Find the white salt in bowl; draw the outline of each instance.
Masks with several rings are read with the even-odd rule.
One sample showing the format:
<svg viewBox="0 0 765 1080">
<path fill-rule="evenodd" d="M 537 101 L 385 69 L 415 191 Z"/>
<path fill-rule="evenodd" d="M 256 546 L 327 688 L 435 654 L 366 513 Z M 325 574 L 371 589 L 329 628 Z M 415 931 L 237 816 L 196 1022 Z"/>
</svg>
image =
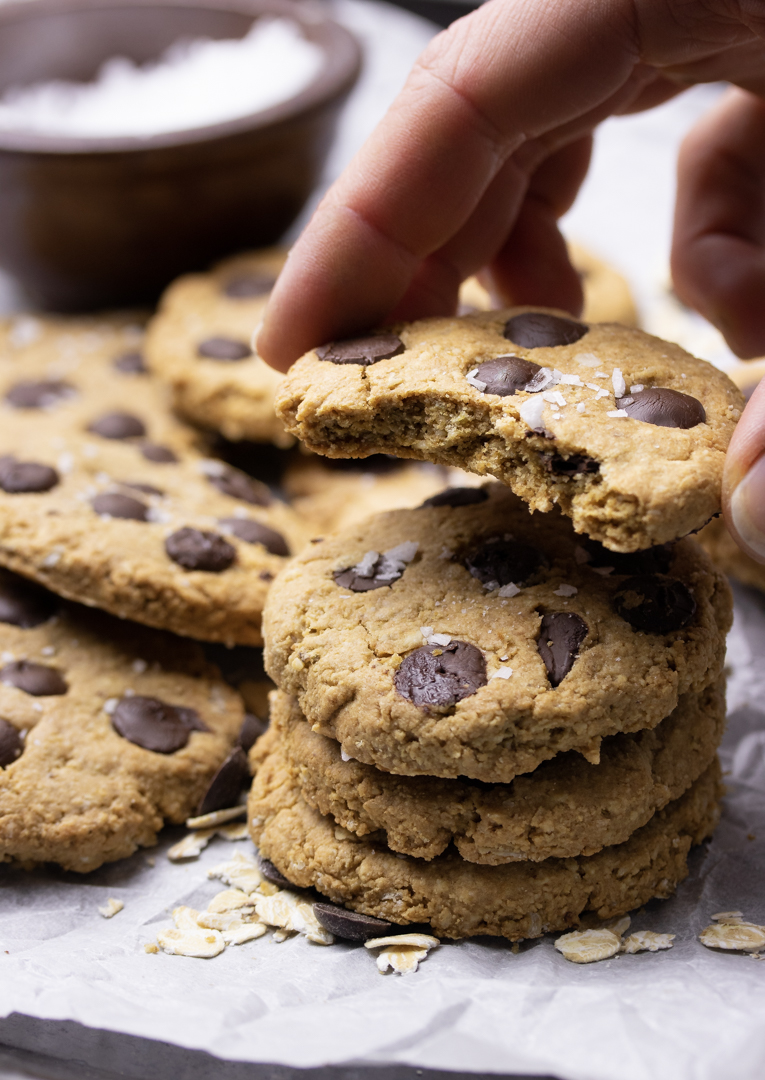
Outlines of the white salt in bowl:
<svg viewBox="0 0 765 1080">
<path fill-rule="evenodd" d="M 151 302 L 178 273 L 202 268 L 228 252 L 275 243 L 294 220 L 318 180 L 341 106 L 360 72 L 360 48 L 351 34 L 315 8 L 281 0 L 25 0 L 0 7 L 0 99 L 11 89 L 61 80 L 79 83 L 94 80 L 105 61 L 122 56 L 141 66 L 158 60 L 167 49 L 186 39 L 245 39 L 255 20 L 287 18 L 313 49 L 294 46 L 295 55 L 320 51 L 319 57 L 302 57 L 308 74 L 279 75 L 280 86 L 242 99 L 256 108 L 244 113 L 231 102 L 221 104 L 217 116 L 201 101 L 202 123 L 196 123 L 193 107 L 177 100 L 153 125 L 135 118 L 127 125 L 115 106 L 115 134 L 106 133 L 101 114 L 83 125 L 46 120 L 32 111 L 14 126 L 0 123 L 0 266 L 15 276 L 37 304 L 48 309 L 68 311 Z M 199 69 L 210 82 L 210 96 L 223 96 L 213 84 L 222 64 L 211 62 Z M 191 98 L 181 82 L 176 98 Z M 225 119 L 228 107 L 240 113 Z"/>
</svg>

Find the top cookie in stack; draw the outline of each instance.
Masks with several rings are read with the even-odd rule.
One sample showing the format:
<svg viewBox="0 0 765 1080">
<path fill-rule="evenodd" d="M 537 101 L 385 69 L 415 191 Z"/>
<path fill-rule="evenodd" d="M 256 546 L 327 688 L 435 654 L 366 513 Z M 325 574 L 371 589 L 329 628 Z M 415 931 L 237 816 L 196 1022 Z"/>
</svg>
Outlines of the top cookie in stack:
<svg viewBox="0 0 765 1080">
<path fill-rule="evenodd" d="M 451 465 L 503 480 L 533 509 L 548 512 L 556 506 L 572 519 L 575 530 L 624 553 L 673 540 L 703 526 L 719 509 L 724 453 L 743 404 L 741 393 L 723 373 L 672 344 L 615 324 L 588 325 L 547 309 L 518 308 L 454 318 L 427 319 L 361 338 L 327 344 L 307 354 L 291 370 L 277 394 L 277 411 L 289 429 L 316 452 L 337 457 L 390 453 Z"/>
</svg>

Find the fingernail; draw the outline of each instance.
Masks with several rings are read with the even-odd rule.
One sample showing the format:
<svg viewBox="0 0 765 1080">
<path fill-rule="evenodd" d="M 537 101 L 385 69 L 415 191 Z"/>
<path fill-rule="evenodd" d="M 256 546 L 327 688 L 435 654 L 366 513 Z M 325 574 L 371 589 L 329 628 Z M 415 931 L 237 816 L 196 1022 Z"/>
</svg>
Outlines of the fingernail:
<svg viewBox="0 0 765 1080">
<path fill-rule="evenodd" d="M 757 460 L 734 490 L 730 497 L 730 512 L 733 525 L 740 538 L 757 558 L 765 559 L 765 454 Z"/>
</svg>

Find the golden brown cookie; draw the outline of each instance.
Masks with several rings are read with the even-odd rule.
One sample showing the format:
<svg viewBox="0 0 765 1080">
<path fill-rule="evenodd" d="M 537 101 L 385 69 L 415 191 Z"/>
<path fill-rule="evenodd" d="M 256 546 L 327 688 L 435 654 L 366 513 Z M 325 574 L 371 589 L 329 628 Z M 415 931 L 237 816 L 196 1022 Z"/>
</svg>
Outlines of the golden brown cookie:
<svg viewBox="0 0 765 1080">
<path fill-rule="evenodd" d="M 171 390 L 175 407 L 183 416 L 201 426 L 218 431 L 231 440 L 269 441 L 285 447 L 293 443 L 274 413 L 274 394 L 283 377 L 253 353 L 250 340 L 263 314 L 269 293 L 287 256 L 283 249 L 269 249 L 228 259 L 206 274 L 187 275 L 174 282 L 166 291 L 148 331 L 146 351 L 150 367 Z"/>
<path fill-rule="evenodd" d="M 695 540 L 624 556 L 576 537 L 568 520 L 558 513 L 529 515 L 525 504 L 500 484 L 452 490 L 420 509 L 389 512 L 308 547 L 274 580 L 264 618 L 266 667 L 279 687 L 297 699 L 315 730 L 339 741 L 346 756 L 398 773 L 507 782 L 560 752 L 575 749 L 597 762 L 602 737 L 654 726 L 676 708 L 681 695 L 706 688 L 723 669 L 725 635 L 731 620 L 730 588 Z"/>
<path fill-rule="evenodd" d="M 69 870 L 84 872 L 153 844 L 164 822 L 180 823 L 196 811 L 214 775 L 234 746 L 244 723 L 242 701 L 205 660 L 200 645 L 66 602 L 23 578 L 0 570 L 0 861 L 55 862 Z"/>
<path fill-rule="evenodd" d="M 288 768 L 306 803 L 359 837 L 382 832 L 390 849 L 427 861 L 443 853 L 452 842 L 464 860 L 487 865 L 594 854 L 603 847 L 624 842 L 658 810 L 684 793 L 713 761 L 725 724 L 725 689 L 721 681 L 701 693 L 684 695 L 675 711 L 654 729 L 613 736 L 602 741 L 600 763 L 594 766 L 575 752 L 561 754 L 508 785 L 489 785 L 430 777 L 401 777 L 343 757 L 338 743 L 312 731 L 294 699 L 278 690 L 272 699 L 271 722 Z"/>
<path fill-rule="evenodd" d="M 136 621 L 201 639 L 260 645 L 260 619 L 269 581 L 306 539 L 304 524 L 292 510 L 273 498 L 268 488 L 222 462 L 204 458 L 194 450 L 194 434 L 169 413 L 163 392 L 142 369 L 140 330 L 120 317 L 95 319 L 46 319 L 5 322 L 0 329 L 0 563 L 35 579 L 60 594 Z"/>
<path fill-rule="evenodd" d="M 548 513 L 555 505 L 573 520 L 575 529 L 617 551 L 634 551 L 678 538 L 704 525 L 719 509 L 724 454 L 744 402 L 739 390 L 722 372 L 669 343 L 615 324 L 586 324 L 546 309 L 517 308 L 452 318 L 425 319 L 368 336 L 324 345 L 306 355 L 292 368 L 277 394 L 276 409 L 288 429 L 314 451 L 332 457 L 363 457 L 381 452 L 426 460 L 500 478 L 534 509 Z"/>
<path fill-rule="evenodd" d="M 638 326 L 638 319 L 634 301 L 628 284 L 624 277 L 610 265 L 596 256 L 586 248 L 574 242 L 568 242 L 569 254 L 574 267 L 580 274 L 584 296 L 582 317 L 585 322 L 616 322 L 626 326 Z M 460 315 L 479 310 L 490 310 L 504 305 L 493 302 L 492 296 L 475 276 L 464 281 L 460 291 Z"/>
<path fill-rule="evenodd" d="M 389 852 L 381 840 L 357 838 L 306 804 L 288 766 L 276 732 L 268 732 L 250 754 L 257 769 L 248 804 L 249 831 L 261 852 L 289 880 L 299 887 L 314 887 L 335 903 L 400 924 L 429 923 L 437 935 L 452 938 L 489 934 L 517 940 L 576 926 L 584 913 L 594 912 L 601 920 L 621 915 L 655 897 L 667 898 L 687 875 L 688 850 L 711 833 L 719 817 L 718 802 L 721 792 L 719 764 L 715 761 L 681 798 L 669 804 L 625 842 L 576 859 L 548 859 L 541 863 L 521 862 L 497 866 L 478 866 L 452 854 L 441 855 L 428 862 Z"/>
</svg>

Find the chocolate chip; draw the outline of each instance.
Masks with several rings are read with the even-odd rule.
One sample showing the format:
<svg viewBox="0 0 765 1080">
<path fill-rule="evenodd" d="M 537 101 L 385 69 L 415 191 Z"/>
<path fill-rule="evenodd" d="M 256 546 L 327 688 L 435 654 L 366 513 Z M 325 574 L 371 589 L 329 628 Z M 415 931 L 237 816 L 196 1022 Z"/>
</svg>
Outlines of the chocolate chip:
<svg viewBox="0 0 765 1080">
<path fill-rule="evenodd" d="M 138 482 L 127 482 L 121 481 L 119 486 L 134 490 L 148 495 L 161 496 L 165 493 L 161 489 L 149 484 Z"/>
<path fill-rule="evenodd" d="M 637 630 L 658 634 L 670 633 L 681 629 L 690 622 L 696 612 L 696 603 L 692 593 L 684 583 L 676 579 L 653 574 L 631 577 L 620 585 L 613 599 L 615 609 L 620 616 Z"/>
<path fill-rule="evenodd" d="M 66 682 L 57 669 L 29 661 L 23 660 L 6 664 L 0 671 L 0 681 L 33 696 L 56 696 L 65 694 L 69 688 Z"/>
<path fill-rule="evenodd" d="M 138 417 L 128 413 L 118 411 L 105 414 L 94 421 L 89 425 L 87 430 L 104 438 L 115 440 L 122 440 L 146 435 L 146 427 Z"/>
<path fill-rule="evenodd" d="M 238 743 L 246 754 L 249 751 L 260 736 L 268 730 L 269 724 L 267 720 L 263 720 L 255 714 L 249 712 L 245 714 L 241 729 L 238 738 Z"/>
<path fill-rule="evenodd" d="M 423 646 L 408 655 L 394 674 L 394 683 L 398 693 L 422 709 L 451 707 L 457 702 L 474 693 L 487 682 L 485 659 L 480 650 L 468 643 L 453 640 L 448 646 Z"/>
<path fill-rule="evenodd" d="M 331 933 L 340 938 L 353 941 L 366 941 L 386 934 L 394 925 L 383 920 L 351 911 L 332 904 L 322 902 L 313 904 L 313 910 L 319 923 Z"/>
<path fill-rule="evenodd" d="M 147 374 L 147 369 L 144 356 L 140 351 L 128 351 L 114 358 L 112 364 L 115 370 L 125 374 Z"/>
<path fill-rule="evenodd" d="M 56 470 L 49 466 L 34 462 L 21 462 L 10 456 L 5 456 L 0 459 L 0 489 L 10 494 L 31 493 L 38 493 L 50 490 L 58 484 L 60 479 Z"/>
<path fill-rule="evenodd" d="M 486 384 L 486 389 L 481 392 L 501 396 L 511 396 L 520 390 L 524 390 L 533 377 L 541 370 L 540 365 L 516 356 L 507 355 L 484 362 L 475 369 L 474 378 L 482 383 Z"/>
<path fill-rule="evenodd" d="M 184 527 L 170 534 L 165 541 L 165 550 L 171 559 L 186 569 L 214 572 L 222 572 L 231 566 L 236 557 L 236 549 L 217 533 Z"/>
<path fill-rule="evenodd" d="M 70 384 L 60 380 L 42 380 L 38 381 L 20 381 L 10 388 L 4 398 L 17 409 L 32 409 L 45 408 L 58 403 L 76 393 L 75 388 Z"/>
<path fill-rule="evenodd" d="M 104 492 L 94 497 L 90 503 L 96 513 L 116 518 L 140 521 L 146 521 L 148 516 L 148 507 L 141 501 L 117 492 Z"/>
<path fill-rule="evenodd" d="M 225 466 L 217 472 L 208 474 L 208 480 L 220 492 L 229 496 L 246 502 L 252 505 L 267 506 L 271 504 L 272 500 L 271 494 L 265 485 L 242 472 L 230 466 Z"/>
<path fill-rule="evenodd" d="M 532 349 L 542 347 L 553 347 L 573 344 L 582 338 L 588 331 L 589 327 L 577 321 L 549 314 L 536 312 L 527 312 L 512 317 L 506 322 L 503 335 L 507 339 L 524 348 Z"/>
<path fill-rule="evenodd" d="M 221 336 L 215 336 L 203 341 L 198 345 L 197 352 L 199 356 L 217 361 L 230 362 L 241 361 L 251 356 L 252 352 L 249 345 L 243 341 Z"/>
<path fill-rule="evenodd" d="M 258 855 L 257 862 L 262 876 L 268 881 L 281 888 L 291 889 L 295 886 L 280 872 L 272 862 L 261 855 Z"/>
<path fill-rule="evenodd" d="M 332 342 L 315 349 L 318 360 L 331 362 L 339 365 L 346 364 L 353 364 L 368 366 L 385 359 L 391 358 L 404 352 L 405 347 L 399 336 L 392 334 L 383 334 L 379 335 L 371 335 Z"/>
<path fill-rule="evenodd" d="M 669 388 L 651 387 L 616 399 L 617 408 L 626 411 L 631 418 L 657 426 L 688 429 L 706 421 L 706 413 L 702 404 L 694 397 Z"/>
<path fill-rule="evenodd" d="M 22 738 L 18 730 L 6 720 L 0 718 L 0 767 L 4 768 L 9 765 L 19 757 L 23 749 L 23 743 Z"/>
<path fill-rule="evenodd" d="M 241 747 L 236 747 L 222 764 L 211 780 L 206 792 L 199 804 L 197 814 L 201 816 L 215 811 L 232 807 L 236 805 L 241 791 L 246 787 L 250 777 L 246 755 Z"/>
<path fill-rule="evenodd" d="M 588 634 L 588 626 L 580 616 L 571 612 L 554 612 L 543 615 L 537 647 L 538 651 L 545 665 L 551 685 L 556 688 L 570 671 L 579 653 L 580 646 Z"/>
<path fill-rule="evenodd" d="M 612 567 L 614 575 L 641 575 L 667 572 L 672 561 L 674 544 L 668 543 L 629 553 L 620 553 L 611 551 L 596 541 L 588 539 L 581 543 L 587 556 L 585 560 L 590 567 Z"/>
<path fill-rule="evenodd" d="M 537 549 L 511 539 L 494 538 L 485 541 L 472 553 L 464 559 L 464 564 L 471 574 L 484 585 L 498 588 L 512 583 L 519 586 L 528 582 L 539 569 L 547 563 L 543 554 Z"/>
<path fill-rule="evenodd" d="M 282 556 L 289 556 L 290 552 L 284 537 L 278 532 L 254 520 L 234 517 L 219 518 L 219 524 L 229 529 L 234 536 L 250 544 L 262 544 L 272 554 Z"/>
<path fill-rule="evenodd" d="M 117 733 L 129 741 L 147 750 L 168 754 L 184 748 L 192 731 L 209 731 L 194 709 L 170 705 L 156 698 L 135 695 L 123 697 L 118 703 L 111 717 L 112 726 Z"/>
<path fill-rule="evenodd" d="M 566 457 L 556 454 L 544 453 L 539 456 L 547 472 L 556 475 L 571 477 L 587 474 L 597 474 L 600 469 L 600 463 L 594 459 L 582 454 L 573 454 Z"/>
<path fill-rule="evenodd" d="M 261 580 L 269 582 L 273 580 L 274 576 L 270 571 L 262 571 L 257 575 Z"/>
<path fill-rule="evenodd" d="M 54 615 L 58 606 L 58 598 L 46 590 L 35 584 L 8 572 L 1 572 L 0 577 L 0 622 L 28 629 L 44 623 Z"/>
<path fill-rule="evenodd" d="M 450 487 L 432 496 L 421 504 L 421 508 L 428 507 L 440 507 L 445 506 L 455 508 L 468 505 L 478 504 L 488 500 L 489 495 L 483 488 L 475 487 Z"/>
<path fill-rule="evenodd" d="M 157 463 L 176 463 L 178 458 L 174 451 L 169 448 L 162 445 L 149 442 L 146 442 L 141 445 L 141 452 L 145 459 Z"/>
<path fill-rule="evenodd" d="M 223 287 L 223 291 L 226 296 L 233 299 L 245 299 L 254 298 L 268 294 L 274 286 L 276 280 L 274 276 L 266 273 L 250 273 L 236 276 L 229 279 Z"/>
<path fill-rule="evenodd" d="M 342 588 L 347 588 L 355 592 L 364 592 L 391 585 L 400 578 L 416 553 L 418 544 L 403 543 L 381 554 L 374 551 L 367 552 L 359 563 L 349 568 L 335 571 L 333 575 L 336 584 Z"/>
</svg>

